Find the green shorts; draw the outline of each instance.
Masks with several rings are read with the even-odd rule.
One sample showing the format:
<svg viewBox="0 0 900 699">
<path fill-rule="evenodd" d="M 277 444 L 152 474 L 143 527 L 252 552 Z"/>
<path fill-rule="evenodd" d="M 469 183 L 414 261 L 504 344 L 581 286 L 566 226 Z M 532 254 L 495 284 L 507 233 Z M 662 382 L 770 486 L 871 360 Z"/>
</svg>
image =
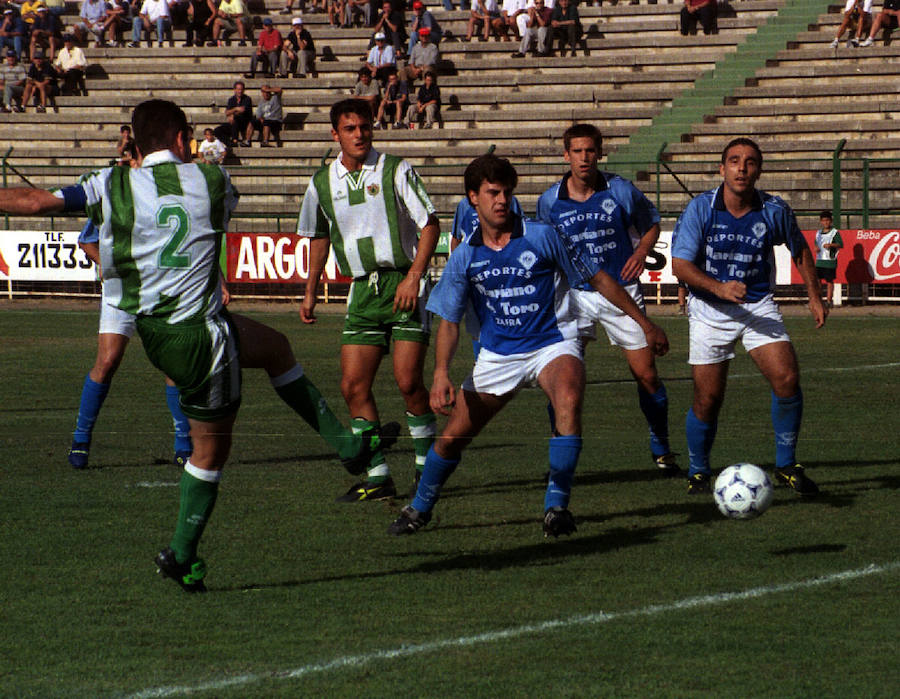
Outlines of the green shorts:
<svg viewBox="0 0 900 699">
<path fill-rule="evenodd" d="M 351 285 L 341 344 L 356 345 L 374 345 L 389 348 L 391 338 L 395 341 L 410 341 L 425 344 L 429 343 L 430 329 L 429 314 L 424 308 L 427 297 L 427 284 L 421 284 L 417 305 L 413 311 L 393 311 L 394 298 L 398 284 L 405 278 L 407 272 L 395 270 L 379 270 L 366 277 L 356 279 Z"/>
<path fill-rule="evenodd" d="M 185 415 L 198 421 L 213 422 L 237 413 L 241 397 L 241 375 L 237 335 L 228 312 L 222 311 L 216 317 L 172 324 L 150 316 L 138 316 L 137 329 L 148 357 L 152 364 L 174 381 L 180 392 L 180 404 Z"/>
</svg>

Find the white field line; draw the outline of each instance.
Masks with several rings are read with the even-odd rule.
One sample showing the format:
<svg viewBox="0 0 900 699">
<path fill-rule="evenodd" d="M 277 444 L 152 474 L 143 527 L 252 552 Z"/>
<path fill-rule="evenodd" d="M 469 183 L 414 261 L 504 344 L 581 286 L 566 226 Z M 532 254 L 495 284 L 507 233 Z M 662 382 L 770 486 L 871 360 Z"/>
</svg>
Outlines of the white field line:
<svg viewBox="0 0 900 699">
<path fill-rule="evenodd" d="M 155 488 L 176 487 L 180 486 L 180 481 L 141 481 L 134 484 L 134 486 L 126 486 L 126 487 L 149 488 Z"/>
<path fill-rule="evenodd" d="M 445 639 L 342 657 L 285 670 L 245 674 L 225 679 L 190 685 L 177 685 L 146 689 L 131 695 L 128 699 L 147 699 L 221 690 L 231 687 L 256 684 L 265 681 L 292 679 L 315 673 L 335 672 L 349 668 L 453 648 L 463 648 L 526 636 L 539 635 L 556 630 L 585 626 L 593 626 L 630 618 L 650 617 L 669 612 L 713 606 L 854 580 L 873 575 L 892 572 L 900 569 L 900 560 L 880 565 L 871 564 L 863 568 L 843 571 L 819 577 L 782 584 L 756 587 L 737 592 L 728 592 L 687 598 L 670 603 L 658 604 L 620 612 L 599 612 L 487 632 L 481 634 Z"/>
</svg>

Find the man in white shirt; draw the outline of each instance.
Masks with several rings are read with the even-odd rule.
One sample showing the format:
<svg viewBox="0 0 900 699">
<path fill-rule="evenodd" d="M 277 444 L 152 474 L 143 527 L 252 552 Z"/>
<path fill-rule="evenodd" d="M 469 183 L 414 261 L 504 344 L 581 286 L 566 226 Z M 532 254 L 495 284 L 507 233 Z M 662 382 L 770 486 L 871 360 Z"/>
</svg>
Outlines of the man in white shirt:
<svg viewBox="0 0 900 699">
<path fill-rule="evenodd" d="M 132 21 L 132 41 L 127 45 L 132 48 L 140 47 L 140 34 L 143 27 L 148 46 L 152 46 L 151 34 L 152 28 L 156 26 L 158 45 L 162 47 L 165 35 L 172 46 L 172 30 L 170 6 L 166 0 L 144 0 L 139 13 Z"/>
<path fill-rule="evenodd" d="M 54 65 L 63 81 L 62 91 L 63 95 L 87 94 L 84 76 L 84 72 L 86 68 L 86 60 L 82 50 L 74 44 L 74 37 L 68 34 L 63 37 L 64 47 L 57 55 Z"/>
</svg>

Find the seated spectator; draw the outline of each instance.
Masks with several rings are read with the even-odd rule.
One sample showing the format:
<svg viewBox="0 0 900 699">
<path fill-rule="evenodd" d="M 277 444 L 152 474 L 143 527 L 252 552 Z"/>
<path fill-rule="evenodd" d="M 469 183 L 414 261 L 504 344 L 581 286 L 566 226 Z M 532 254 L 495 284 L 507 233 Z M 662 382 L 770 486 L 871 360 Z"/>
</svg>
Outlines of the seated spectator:
<svg viewBox="0 0 900 699">
<path fill-rule="evenodd" d="M 680 17 L 680 33 L 684 35 L 695 34 L 698 20 L 705 35 L 717 33 L 717 15 L 718 7 L 717 0 L 684 0 L 684 5 L 681 10 Z"/>
<path fill-rule="evenodd" d="M 97 42 L 97 46 L 104 46 L 110 43 L 118 47 L 124 45 L 123 38 L 125 28 L 133 25 L 132 6 L 128 0 L 110 0 L 106 6 L 102 29 Z"/>
<path fill-rule="evenodd" d="M 375 32 L 383 32 L 394 50 L 395 56 L 401 56 L 405 54 L 407 38 L 402 0 L 396 0 L 397 7 L 389 0 L 384 0 L 374 27 Z M 374 44 L 374 38 L 370 43 L 370 49 Z"/>
<path fill-rule="evenodd" d="M 554 37 L 558 42 L 560 57 L 565 56 L 567 43 L 571 48 L 571 55 L 575 57 L 577 44 L 582 36 L 582 27 L 577 7 L 569 0 L 559 0 L 552 10 L 551 19 L 551 25 Z"/>
<path fill-rule="evenodd" d="M 20 13 L 22 18 L 26 25 L 27 34 L 30 34 L 31 28 L 38 15 L 38 8 L 45 6 L 44 0 L 24 0 L 20 7 Z"/>
<path fill-rule="evenodd" d="M 191 5 L 190 0 L 167 0 L 169 6 L 170 18 L 173 28 L 184 28 L 188 23 L 188 16 L 191 9 Z"/>
<path fill-rule="evenodd" d="M 386 129 L 388 121 L 393 124 L 393 128 L 397 129 L 402 128 L 403 117 L 406 112 L 409 100 L 408 87 L 405 82 L 401 82 L 397 71 L 392 71 L 388 76 L 388 81 L 375 120 L 373 128 L 378 129 Z"/>
<path fill-rule="evenodd" d="M 144 0 L 138 13 L 132 20 L 132 41 L 127 45 L 132 48 L 140 47 L 141 30 L 143 29 L 148 46 L 152 46 L 152 31 L 155 27 L 157 34 L 158 44 L 161 48 L 165 37 L 172 43 L 172 27 L 169 6 L 166 0 Z"/>
<path fill-rule="evenodd" d="M 346 10 L 346 6 L 347 0 L 326 0 L 327 4 L 327 12 L 330 25 L 334 28 L 342 27 L 344 23 L 343 20 Z"/>
<path fill-rule="evenodd" d="M 24 111 L 22 99 L 26 81 L 26 72 L 24 67 L 18 60 L 18 55 L 14 49 L 7 49 L 5 62 L 0 69 L 0 81 L 3 91 L 3 104 L 0 110 L 4 113 Z"/>
<path fill-rule="evenodd" d="M 281 99 L 282 87 L 265 85 L 261 89 L 261 100 L 256 109 L 256 114 L 251 123 L 251 130 L 248 140 L 252 140 L 253 130 L 258 130 L 260 134 L 260 147 L 270 147 L 270 139 L 274 139 L 279 145 L 283 119 L 283 108 Z"/>
<path fill-rule="evenodd" d="M 224 40 L 236 31 L 239 36 L 239 47 L 246 47 L 245 7 L 242 0 L 221 0 L 218 8 L 213 30 L 213 39 L 220 46 L 224 44 Z"/>
<path fill-rule="evenodd" d="M 249 73 L 244 74 L 248 78 L 254 78 L 257 70 L 258 64 L 262 59 L 266 66 L 265 72 L 267 77 L 273 77 L 278 68 L 282 45 L 284 41 L 279 31 L 275 29 L 271 18 L 267 17 L 263 19 L 263 28 L 260 32 L 257 39 L 257 46 L 251 60 Z"/>
<path fill-rule="evenodd" d="M 850 27 L 850 37 L 848 41 L 848 47 L 857 47 L 864 33 L 871 25 L 871 10 L 874 0 L 847 0 L 844 8 L 842 21 L 833 40 L 830 45 L 831 48 L 837 48 L 841 37 L 846 30 Z"/>
<path fill-rule="evenodd" d="M 425 28 L 429 29 L 429 40 L 435 45 L 439 44 L 442 37 L 442 30 L 432 14 L 420 0 L 415 0 L 412 6 L 414 14 L 410 27 L 410 35 L 406 53 L 411 54 L 413 49 L 418 41 L 418 33 L 420 29 Z"/>
<path fill-rule="evenodd" d="M 222 164 L 227 153 L 227 147 L 216 137 L 212 128 L 206 128 L 204 131 L 204 138 L 200 143 L 198 147 L 198 152 L 199 158 L 205 162 L 209 163 Z"/>
<path fill-rule="evenodd" d="M 551 29 L 552 9 L 545 6 L 544 0 L 533 0 L 533 4 L 527 10 L 523 29 L 523 22 L 519 23 L 522 40 L 518 51 L 512 54 L 512 58 L 522 58 L 527 54 L 532 44 L 536 42 L 536 54 L 544 57 L 550 53 L 550 45 L 548 41 Z"/>
<path fill-rule="evenodd" d="M 62 44 L 61 29 L 61 24 L 58 18 L 50 13 L 46 6 L 40 6 L 37 12 L 38 16 L 32 25 L 29 53 L 32 57 L 37 49 L 44 49 L 49 50 L 49 58 L 51 62 L 55 59 L 56 52 Z"/>
<path fill-rule="evenodd" d="M 286 78 L 289 72 L 293 74 L 294 78 L 305 78 L 308 73 L 315 77 L 315 47 L 313 39 L 308 30 L 304 27 L 302 18 L 296 16 L 292 21 L 292 29 L 284 42 L 281 56 L 280 73 L 282 78 Z"/>
<path fill-rule="evenodd" d="M 396 60 L 394 50 L 392 46 L 386 44 L 386 35 L 382 32 L 377 32 L 374 37 L 375 45 L 369 51 L 366 61 L 366 66 L 369 70 L 372 77 L 382 83 L 386 82 L 388 71 L 396 69 Z"/>
<path fill-rule="evenodd" d="M 66 11 L 66 7 L 65 0 L 42 0 L 51 14 L 60 19 L 60 23 L 62 24 L 62 15 L 64 15 Z"/>
<path fill-rule="evenodd" d="M 467 29 L 467 34 L 464 41 L 470 41 L 475 33 L 479 33 L 479 40 L 488 41 L 493 21 L 501 16 L 497 0 L 475 0 L 475 6 L 471 9 Z"/>
<path fill-rule="evenodd" d="M 510 41 L 509 34 L 511 30 L 516 39 L 520 38 L 517 23 L 518 17 L 526 12 L 526 0 L 503 0 L 499 17 L 493 20 L 492 23 L 495 34 L 504 41 Z"/>
<path fill-rule="evenodd" d="M 104 0 L 83 0 L 79 15 L 79 21 L 71 28 L 79 45 L 87 45 L 90 33 L 96 37 L 98 46 L 102 45 L 107 13 L 107 6 Z"/>
<path fill-rule="evenodd" d="M 136 159 L 135 142 L 133 138 L 130 125 L 125 124 L 120 127 L 120 136 L 116 148 L 118 157 L 116 163 L 121 166 L 135 166 Z"/>
<path fill-rule="evenodd" d="M 212 38 L 214 21 L 216 16 L 216 8 L 213 0 L 190 0 L 187 19 L 185 48 L 192 45 L 199 47 Z"/>
<path fill-rule="evenodd" d="M 11 7 L 7 7 L 3 12 L 3 19 L 0 23 L 0 49 L 11 50 L 15 52 L 17 59 L 24 57 L 24 49 L 27 36 L 26 24 L 18 13 Z"/>
<path fill-rule="evenodd" d="M 87 95 L 86 86 L 84 76 L 87 65 L 85 57 L 81 48 L 75 46 L 73 34 L 66 34 L 63 38 L 64 46 L 59 52 L 53 64 L 63 81 L 61 92 L 64 95 Z"/>
<path fill-rule="evenodd" d="M 362 26 L 370 27 L 374 25 L 374 20 L 372 6 L 375 0 L 344 0 L 343 4 L 343 22 L 340 27 L 349 28 L 355 24 L 359 26 L 358 20 L 362 17 Z"/>
<path fill-rule="evenodd" d="M 414 104 L 410 104 L 407 114 L 407 121 L 410 128 L 415 128 L 416 124 L 421 124 L 424 119 L 424 129 L 431 129 L 439 118 L 441 102 L 440 92 L 436 82 L 436 75 L 431 72 L 426 72 L 424 78 L 423 83 L 419 90 Z"/>
<path fill-rule="evenodd" d="M 892 31 L 896 30 L 900 21 L 900 0 L 884 0 L 883 8 L 874 21 L 869 35 L 866 40 L 859 45 L 864 47 L 873 46 L 876 34 L 883 27 L 886 39 Z"/>
<path fill-rule="evenodd" d="M 45 113 L 47 102 L 58 94 L 57 78 L 56 72 L 51 64 L 47 62 L 43 50 L 37 49 L 32 55 L 32 63 L 27 73 L 26 81 L 23 93 L 22 104 L 24 109 L 27 109 L 28 102 L 34 97 L 39 98 L 39 104 L 35 110 L 39 113 Z"/>
<path fill-rule="evenodd" d="M 249 147 L 252 134 L 252 121 L 253 115 L 252 100 L 245 92 L 245 83 L 239 80 L 234 83 L 234 93 L 226 104 L 225 116 L 230 128 L 230 146 L 235 146 L 239 145 Z"/>
<path fill-rule="evenodd" d="M 410 55 L 408 64 L 400 73 L 400 80 L 406 82 L 411 85 L 416 79 L 420 78 L 427 72 L 436 72 L 435 68 L 439 57 L 438 46 L 430 41 L 430 31 L 426 26 L 418 31 L 420 41 L 413 49 Z"/>
<path fill-rule="evenodd" d="M 371 71 L 366 67 L 362 67 L 358 72 L 358 80 L 352 91 L 352 95 L 368 102 L 372 110 L 373 118 L 378 109 L 381 96 L 381 90 L 380 83 L 374 80 Z M 390 71 L 396 73 L 395 67 Z"/>
</svg>

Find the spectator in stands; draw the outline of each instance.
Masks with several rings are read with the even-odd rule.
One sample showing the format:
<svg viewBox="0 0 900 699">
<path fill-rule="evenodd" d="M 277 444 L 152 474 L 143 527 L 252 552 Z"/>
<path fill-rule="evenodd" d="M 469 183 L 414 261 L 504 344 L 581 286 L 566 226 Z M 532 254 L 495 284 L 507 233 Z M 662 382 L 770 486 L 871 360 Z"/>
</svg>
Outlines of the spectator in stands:
<svg viewBox="0 0 900 699">
<path fill-rule="evenodd" d="M 681 10 L 680 17 L 680 33 L 684 35 L 695 34 L 698 20 L 705 35 L 717 33 L 717 10 L 718 6 L 716 0 L 684 0 L 684 5 Z"/>
<path fill-rule="evenodd" d="M 327 6 L 326 11 L 328 15 L 330 25 L 334 28 L 342 27 L 344 23 L 343 20 L 346 9 L 346 0 L 326 0 Z"/>
<path fill-rule="evenodd" d="M 417 123 L 421 124 L 424 119 L 424 129 L 431 129 L 439 118 L 441 102 L 440 92 L 436 82 L 436 75 L 432 72 L 426 72 L 421 86 L 418 91 L 415 103 L 409 106 L 407 114 L 407 121 L 410 128 L 415 128 Z"/>
<path fill-rule="evenodd" d="M 66 7 L 65 0 L 44 0 L 44 3 L 51 14 L 60 19 L 60 24 L 62 24 L 62 15 L 64 15 L 66 11 Z"/>
<path fill-rule="evenodd" d="M 344 10 L 342 27 L 348 28 L 357 23 L 357 21 L 361 16 L 363 26 L 369 27 L 374 25 L 373 10 L 373 4 L 376 0 L 345 0 L 342 4 Z"/>
<path fill-rule="evenodd" d="M 16 57 L 20 58 L 24 56 L 24 47 L 27 34 L 26 24 L 18 13 L 11 7 L 7 7 L 3 12 L 3 19 L 0 25 L 0 49 L 11 50 L 15 51 Z"/>
<path fill-rule="evenodd" d="M 372 71 L 367 67 L 359 68 L 358 75 L 358 80 L 352 91 L 352 95 L 362 99 L 369 103 L 373 115 L 376 114 L 381 97 L 381 90 L 380 83 L 373 79 Z M 396 66 L 390 68 L 390 72 L 396 73 Z"/>
<path fill-rule="evenodd" d="M 559 0 L 552 10 L 551 19 L 551 25 L 554 37 L 558 42 L 560 57 L 565 56 L 567 43 L 571 48 L 571 55 L 575 57 L 577 44 L 581 39 L 583 32 L 577 7 L 569 0 Z"/>
<path fill-rule="evenodd" d="M 315 77 L 315 47 L 313 39 L 303 23 L 302 17 L 295 17 L 292 21 L 292 28 L 283 44 L 280 68 L 281 77 L 286 79 L 289 72 L 293 74 L 294 78 L 305 78 L 308 73 Z"/>
<path fill-rule="evenodd" d="M 524 31 L 521 27 L 523 23 L 519 22 L 520 31 L 522 38 L 519 50 L 512 54 L 512 58 L 524 58 L 533 43 L 536 43 L 536 54 L 544 57 L 550 53 L 550 47 L 548 40 L 551 31 L 552 9 L 545 6 L 545 0 L 533 0 L 532 4 L 526 11 L 524 26 Z"/>
<path fill-rule="evenodd" d="M 216 8 L 213 0 L 190 0 L 188 12 L 188 21 L 186 29 L 186 36 L 185 47 L 193 45 L 199 47 L 211 39 L 213 32 L 213 26 L 216 15 Z"/>
<path fill-rule="evenodd" d="M 282 88 L 278 86 L 263 85 L 261 89 L 261 100 L 256 109 L 256 114 L 251 123 L 251 132 L 248 140 L 252 140 L 253 129 L 260 131 L 260 147 L 270 147 L 270 139 L 274 139 L 280 145 L 280 134 L 283 122 Z"/>
<path fill-rule="evenodd" d="M 22 99 L 26 81 L 26 72 L 24 67 L 18 60 L 18 55 L 14 49 L 6 49 L 6 61 L 0 69 L 0 83 L 3 89 L 3 105 L 0 109 L 3 113 L 18 112 L 23 112 Z"/>
<path fill-rule="evenodd" d="M 190 0 L 167 0 L 169 6 L 170 18 L 173 28 L 184 28 L 188 23 L 188 17 L 191 7 Z"/>
<path fill-rule="evenodd" d="M 245 7 L 242 0 L 221 0 L 214 23 L 213 36 L 216 43 L 221 46 L 226 38 L 236 31 L 239 36 L 239 47 L 246 47 Z M 224 31 L 225 37 L 221 37 Z"/>
<path fill-rule="evenodd" d="M 39 113 L 46 113 L 46 106 L 48 101 L 55 97 L 58 91 L 56 71 L 50 63 L 45 60 L 44 52 L 40 49 L 36 49 L 32 54 L 32 63 L 27 73 L 26 81 L 23 93 L 22 104 L 25 109 L 33 96 L 39 97 L 39 104 L 35 110 Z"/>
<path fill-rule="evenodd" d="M 830 45 L 831 48 L 837 48 L 841 37 L 849 27 L 850 31 L 847 47 L 857 47 L 866 30 L 871 26 L 871 16 L 872 0 L 847 0 L 844 8 L 842 21 L 833 40 Z"/>
<path fill-rule="evenodd" d="M 166 37 L 172 44 L 172 26 L 169 6 L 166 0 L 143 0 L 139 13 L 132 20 L 132 40 L 127 47 L 136 48 L 140 46 L 141 29 L 143 29 L 148 46 L 152 46 L 152 30 L 156 28 L 158 44 L 161 48 Z"/>
<path fill-rule="evenodd" d="M 400 72 L 400 80 L 412 85 L 415 80 L 423 77 L 426 72 L 436 72 L 436 65 L 439 58 L 438 46 L 430 42 L 430 30 L 424 26 L 419 32 L 419 42 L 413 49 L 410 55 L 408 63 Z"/>
<path fill-rule="evenodd" d="M 386 35 L 382 32 L 377 32 L 374 37 L 375 45 L 369 51 L 366 61 L 366 66 L 370 72 L 372 77 L 382 83 L 386 82 L 388 72 L 392 69 L 396 70 L 396 60 L 393 46 L 386 45 Z"/>
<path fill-rule="evenodd" d="M 375 119 L 374 129 L 387 129 L 387 120 L 392 123 L 394 129 L 402 128 L 403 117 L 406 112 L 409 100 L 408 85 L 400 80 L 397 71 L 391 71 L 388 75 L 388 81 Z"/>
<path fill-rule="evenodd" d="M 135 142 L 133 138 L 130 125 L 125 124 L 120 127 L 120 136 L 116 148 L 118 157 L 116 162 L 119 166 L 136 167 L 135 148 Z"/>
<path fill-rule="evenodd" d="M 66 34 L 63 38 L 64 45 L 57 55 L 54 65 L 63 82 L 61 91 L 62 95 L 87 95 L 85 80 L 85 72 L 87 65 L 83 51 L 75 45 L 74 35 Z"/>
<path fill-rule="evenodd" d="M 393 49 L 395 56 L 400 56 L 404 54 L 406 46 L 407 37 L 404 14 L 402 9 L 395 8 L 390 0 L 385 0 L 383 3 L 374 26 L 375 33 L 383 32 Z M 398 6 L 403 0 L 397 0 Z M 370 48 L 375 43 L 373 38 Z"/>
<path fill-rule="evenodd" d="M 244 75 L 248 78 L 254 79 L 260 59 L 266 64 L 266 77 L 273 77 L 279 65 L 281 49 L 284 40 L 280 33 L 274 26 L 271 18 L 265 17 L 263 21 L 263 28 L 258 35 L 257 46 L 251 59 L 249 72 Z"/>
<path fill-rule="evenodd" d="M 479 33 L 479 40 L 487 41 L 489 39 L 492 22 L 501 16 L 497 0 L 475 0 L 475 6 L 471 9 L 467 29 L 467 34 L 464 41 L 469 42 L 475 33 Z"/>
<path fill-rule="evenodd" d="M 38 9 L 46 4 L 42 0 L 25 0 L 20 7 L 21 16 L 26 25 L 26 29 L 29 34 L 32 26 L 38 15 Z"/>
<path fill-rule="evenodd" d="M 211 163 L 222 164 L 227 153 L 227 147 L 216 137 L 212 128 L 206 128 L 204 131 L 204 138 L 198 146 L 198 155 L 204 162 Z"/>
<path fill-rule="evenodd" d="M 499 17 L 493 20 L 492 24 L 496 35 L 504 41 L 510 41 L 509 33 L 510 29 L 517 39 L 520 38 L 517 23 L 517 18 L 521 15 L 526 12 L 526 0 L 503 0 Z"/>
<path fill-rule="evenodd" d="M 33 55 L 37 49 L 49 49 L 49 60 L 53 62 L 57 51 L 62 44 L 61 27 L 60 21 L 56 16 L 51 14 L 46 6 L 40 6 L 37 12 L 38 17 L 32 25 L 29 54 Z"/>
<path fill-rule="evenodd" d="M 125 28 L 132 26 L 132 6 L 128 0 L 110 0 L 106 6 L 102 30 L 97 42 L 97 46 L 106 46 L 109 42 L 118 47 L 124 45 L 123 38 Z"/>
<path fill-rule="evenodd" d="M 410 27 L 410 32 L 409 41 L 407 47 L 407 53 L 411 54 L 418 40 L 418 33 L 420 29 L 425 28 L 429 29 L 429 39 L 433 44 L 438 45 L 442 37 L 442 30 L 432 14 L 420 0 L 415 0 L 412 5 L 414 14 Z"/>
<path fill-rule="evenodd" d="M 252 134 L 252 119 L 253 115 L 252 100 L 245 92 L 245 85 L 243 81 L 237 80 L 233 86 L 234 92 L 226 104 L 225 114 L 227 122 L 230 126 L 230 145 L 235 146 L 239 145 L 249 147 Z"/>
<path fill-rule="evenodd" d="M 865 47 L 872 46 L 876 35 L 880 28 L 884 28 L 885 38 L 893 31 L 897 29 L 900 22 L 900 0 L 884 0 L 883 8 L 874 21 L 869 35 L 866 40 L 859 45 Z"/>
</svg>

